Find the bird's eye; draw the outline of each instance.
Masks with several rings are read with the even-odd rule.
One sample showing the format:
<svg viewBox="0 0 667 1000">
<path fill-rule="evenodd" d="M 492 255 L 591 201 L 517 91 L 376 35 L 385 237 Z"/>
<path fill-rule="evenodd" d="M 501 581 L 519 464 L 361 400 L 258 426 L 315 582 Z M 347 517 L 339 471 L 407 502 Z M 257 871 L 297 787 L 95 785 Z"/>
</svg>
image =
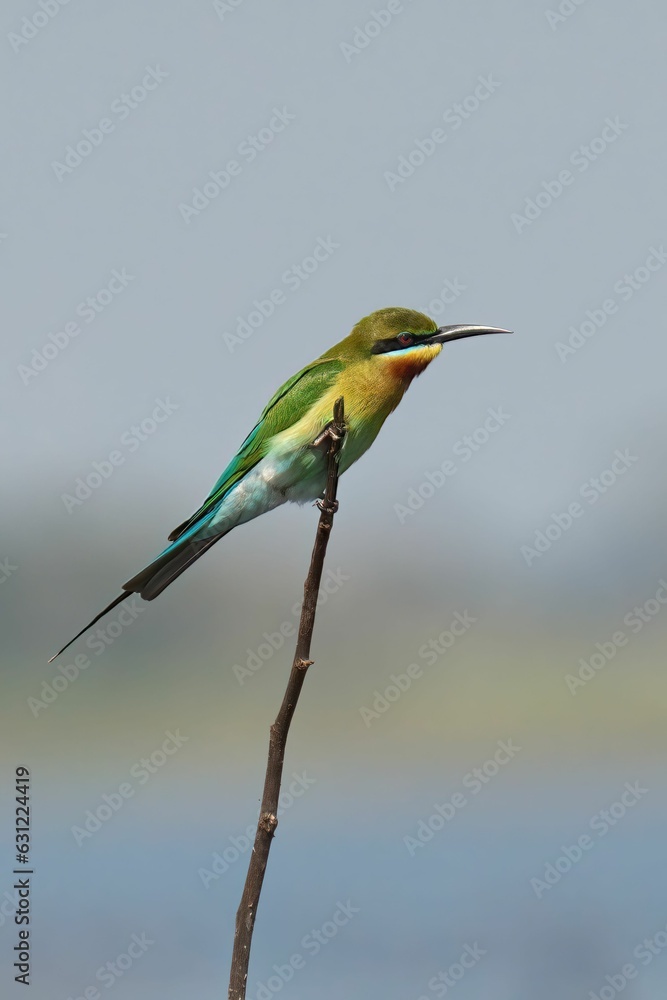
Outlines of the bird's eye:
<svg viewBox="0 0 667 1000">
<path fill-rule="evenodd" d="M 404 332 L 398 335 L 397 339 L 399 343 L 403 346 L 407 346 L 413 344 L 414 340 L 413 336 L 410 333 Z"/>
</svg>

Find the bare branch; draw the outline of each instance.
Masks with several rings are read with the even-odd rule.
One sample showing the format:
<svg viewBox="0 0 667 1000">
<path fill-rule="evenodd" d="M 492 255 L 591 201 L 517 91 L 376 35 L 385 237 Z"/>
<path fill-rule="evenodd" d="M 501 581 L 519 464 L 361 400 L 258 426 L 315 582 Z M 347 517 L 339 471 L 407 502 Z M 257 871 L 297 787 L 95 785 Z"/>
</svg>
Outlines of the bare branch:
<svg viewBox="0 0 667 1000">
<path fill-rule="evenodd" d="M 240 905 L 237 912 L 228 1000 L 245 1000 L 250 951 L 257 909 L 272 841 L 278 823 L 277 814 L 286 743 L 291 722 L 311 659 L 310 652 L 318 595 L 326 551 L 335 513 L 338 509 L 337 492 L 339 472 L 338 461 L 345 433 L 344 402 L 342 396 L 334 405 L 333 420 L 314 442 L 312 447 L 320 447 L 327 442 L 327 479 L 324 499 L 317 501 L 320 514 L 310 565 L 304 588 L 304 596 L 294 659 L 282 704 L 270 731 L 268 758 L 263 794 L 255 839 Z"/>
</svg>

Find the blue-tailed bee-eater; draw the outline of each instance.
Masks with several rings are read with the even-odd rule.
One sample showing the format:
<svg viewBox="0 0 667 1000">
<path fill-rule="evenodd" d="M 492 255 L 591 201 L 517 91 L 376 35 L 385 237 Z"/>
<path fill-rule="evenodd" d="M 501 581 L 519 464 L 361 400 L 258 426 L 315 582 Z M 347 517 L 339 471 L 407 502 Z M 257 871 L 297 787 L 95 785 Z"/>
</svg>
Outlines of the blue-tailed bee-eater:
<svg viewBox="0 0 667 1000">
<path fill-rule="evenodd" d="M 154 599 L 186 569 L 233 528 L 288 501 L 302 503 L 323 497 L 327 468 L 326 449 L 313 444 L 332 421 L 334 401 L 343 396 L 346 432 L 339 458 L 341 475 L 370 448 L 389 414 L 397 407 L 412 380 L 424 371 L 446 343 L 466 337 L 512 331 L 483 326 L 457 325 L 440 327 L 425 314 L 404 308 L 385 308 L 362 319 L 345 338 L 284 383 L 267 404 L 258 421 L 201 506 L 168 536 L 170 544 L 153 562 L 123 585 L 123 592 L 51 659 L 56 657 L 130 593 L 137 593 L 148 602 Z"/>
</svg>

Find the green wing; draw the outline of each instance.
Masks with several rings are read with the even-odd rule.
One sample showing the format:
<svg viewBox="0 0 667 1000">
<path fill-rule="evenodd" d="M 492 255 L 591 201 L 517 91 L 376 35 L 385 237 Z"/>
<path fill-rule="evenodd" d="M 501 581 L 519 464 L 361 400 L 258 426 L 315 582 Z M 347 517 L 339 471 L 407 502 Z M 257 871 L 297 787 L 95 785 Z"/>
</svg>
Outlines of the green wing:
<svg viewBox="0 0 667 1000">
<path fill-rule="evenodd" d="M 281 386 L 265 407 L 257 423 L 245 440 L 234 458 L 229 464 L 202 505 L 189 519 L 172 531 L 168 540 L 175 540 L 198 521 L 213 511 L 231 489 L 268 454 L 270 439 L 296 423 L 307 411 L 335 382 L 344 365 L 340 360 L 322 358 L 315 361 L 296 374 Z"/>
</svg>

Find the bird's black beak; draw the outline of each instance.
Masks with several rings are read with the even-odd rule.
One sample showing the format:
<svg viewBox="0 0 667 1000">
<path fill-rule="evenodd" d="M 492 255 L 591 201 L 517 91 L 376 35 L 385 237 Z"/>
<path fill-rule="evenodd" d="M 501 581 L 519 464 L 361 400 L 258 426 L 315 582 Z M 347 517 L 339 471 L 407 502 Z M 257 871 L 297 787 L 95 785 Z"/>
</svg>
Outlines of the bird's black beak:
<svg viewBox="0 0 667 1000">
<path fill-rule="evenodd" d="M 432 344 L 449 342 L 464 338 L 487 334 L 511 334 L 512 331 L 500 328 L 470 325 L 453 325 L 441 327 L 427 339 L 427 343 Z"/>
</svg>

